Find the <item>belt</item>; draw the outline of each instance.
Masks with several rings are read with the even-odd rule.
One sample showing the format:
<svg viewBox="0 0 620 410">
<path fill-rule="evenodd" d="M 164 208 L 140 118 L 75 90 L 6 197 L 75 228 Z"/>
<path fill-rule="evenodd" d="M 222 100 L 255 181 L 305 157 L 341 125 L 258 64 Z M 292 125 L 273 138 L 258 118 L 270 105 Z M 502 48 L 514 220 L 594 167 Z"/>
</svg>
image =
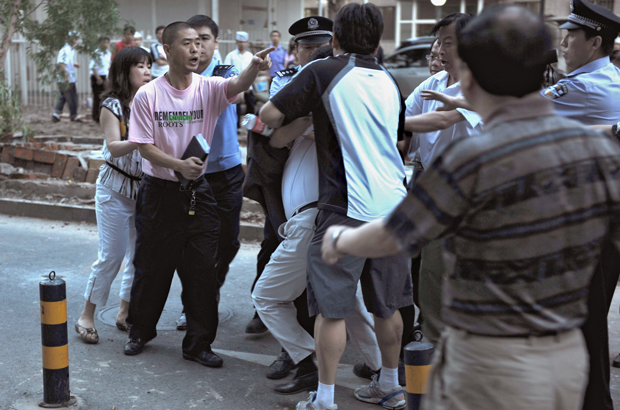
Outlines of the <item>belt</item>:
<svg viewBox="0 0 620 410">
<path fill-rule="evenodd" d="M 317 208 L 318 204 L 318 201 L 314 201 L 303 206 L 296 210 L 292 215 L 292 217 L 296 216 L 296 215 L 301 213 L 309 209 L 316 208 Z"/>
<path fill-rule="evenodd" d="M 153 183 L 153 184 L 180 191 L 189 191 L 194 189 L 198 187 L 204 180 L 204 175 L 193 181 L 186 186 L 177 181 L 166 180 L 148 175 L 145 175 L 145 180 L 149 183 Z"/>
<path fill-rule="evenodd" d="M 142 177 L 138 177 L 130 174 L 117 167 L 113 164 L 107 161 L 106 160 L 106 164 L 112 169 L 133 181 L 140 182 Z"/>
</svg>

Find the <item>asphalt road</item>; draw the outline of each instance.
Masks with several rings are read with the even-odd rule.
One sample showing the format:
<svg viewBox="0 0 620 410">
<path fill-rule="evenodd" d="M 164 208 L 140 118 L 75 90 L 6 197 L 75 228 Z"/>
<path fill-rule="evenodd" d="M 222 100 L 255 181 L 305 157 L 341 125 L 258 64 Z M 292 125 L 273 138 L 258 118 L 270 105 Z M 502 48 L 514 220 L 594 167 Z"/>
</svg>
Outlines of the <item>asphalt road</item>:
<svg viewBox="0 0 620 410">
<path fill-rule="evenodd" d="M 72 328 L 83 306 L 83 294 L 91 266 L 97 256 L 97 230 L 95 225 L 60 222 L 0 215 L 0 313 L 0 342 L 3 347 L 0 357 L 0 409 L 17 410 L 41 409 L 37 405 L 43 398 L 39 298 L 39 282 L 53 269 L 67 284 L 67 294 L 71 391 L 78 399 L 78 404 L 70 408 L 113 410 L 135 409 L 170 410 L 204 409 L 215 410 L 252 410 L 294 409 L 297 402 L 307 397 L 306 393 L 292 396 L 279 396 L 272 392 L 273 386 L 283 381 L 271 381 L 263 375 L 279 351 L 278 343 L 269 333 L 257 336 L 243 334 L 243 329 L 253 313 L 249 291 L 255 272 L 256 244 L 244 244 L 233 264 L 222 293 L 219 332 L 213 347 L 225 359 L 222 369 L 210 369 L 182 359 L 181 350 L 182 332 L 174 330 L 174 322 L 180 311 L 180 281 L 175 278 L 160 324 L 158 337 L 149 343 L 141 355 L 129 357 L 122 354 L 127 334 L 116 329 L 113 324 L 119 302 L 119 277 L 113 285 L 108 305 L 99 310 L 96 323 L 100 338 L 99 345 L 85 345 Z M 352 388 L 366 382 L 352 375 L 351 367 L 359 358 L 356 352 L 348 345 L 339 372 L 335 398 L 341 410 L 381 409 L 380 406 L 364 404 L 354 399 Z M 611 358 L 620 351 L 620 292 L 616 292 L 609 317 Z M 612 394 L 617 404 L 620 399 L 620 369 L 612 368 Z"/>
<path fill-rule="evenodd" d="M 91 265 L 97 257 L 97 230 L 95 225 L 60 222 L 0 215 L 0 310 L 3 314 L 0 323 L 0 342 L 3 347 L 0 357 L 0 409 L 20 410 L 39 409 L 37 404 L 43 400 L 39 294 L 39 282 L 52 270 L 66 282 L 68 318 L 71 393 L 78 398 L 78 404 L 70 408 L 112 410 L 136 409 L 171 410 L 203 409 L 224 410 L 294 409 L 297 402 L 307 397 L 307 393 L 290 396 L 278 396 L 271 389 L 281 381 L 273 381 L 264 377 L 267 367 L 279 352 L 278 342 L 268 333 L 256 337 L 242 332 L 253 313 L 249 291 L 255 272 L 255 260 L 259 247 L 255 244 L 243 244 L 222 290 L 220 325 L 213 348 L 225 358 L 222 369 L 210 369 L 181 358 L 181 344 L 183 333 L 172 329 L 181 308 L 179 298 L 181 287 L 176 275 L 159 328 L 158 337 L 149 343 L 141 355 L 129 357 L 122 353 L 127 334 L 116 329 L 113 322 L 119 302 L 119 278 L 114 282 L 107 306 L 100 309 L 96 323 L 101 341 L 96 345 L 84 345 L 73 328 L 83 305 L 83 295 Z M 353 396 L 352 388 L 365 382 L 352 374 L 351 367 L 359 359 L 355 351 L 349 346 L 343 358 L 336 390 L 336 401 L 341 409 L 378 409 L 382 407 L 358 402 Z"/>
</svg>

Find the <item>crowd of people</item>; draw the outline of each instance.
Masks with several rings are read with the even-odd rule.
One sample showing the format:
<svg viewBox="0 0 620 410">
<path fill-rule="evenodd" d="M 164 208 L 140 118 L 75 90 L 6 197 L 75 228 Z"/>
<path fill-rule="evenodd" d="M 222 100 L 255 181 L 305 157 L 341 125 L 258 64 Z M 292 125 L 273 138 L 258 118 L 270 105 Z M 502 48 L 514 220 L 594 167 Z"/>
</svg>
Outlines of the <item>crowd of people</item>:
<svg viewBox="0 0 620 410">
<path fill-rule="evenodd" d="M 276 394 L 310 393 L 297 410 L 338 410 L 334 397 L 337 367 L 349 338 L 363 360 L 354 367 L 355 374 L 371 381 L 353 392 L 357 399 L 389 409 L 405 409 L 403 349 L 420 325 L 426 339 L 436 346 L 423 409 L 578 409 L 611 410 L 607 316 L 620 271 L 620 129 L 620 70 L 610 60 L 620 28 L 620 19 L 607 9 L 584 0 L 573 0 L 571 13 L 559 28 L 567 31 L 560 45 L 568 70 L 565 79 L 543 88 L 553 38 L 541 17 L 515 4 L 486 7 L 478 16 L 454 12 L 438 21 L 431 32 L 436 38 L 427 57 L 430 77 L 406 97 L 377 56 L 384 23 L 379 9 L 371 3 L 345 5 L 332 20 L 315 15 L 295 21 L 288 30 L 293 37 L 288 53 L 280 44 L 281 32 L 271 32 L 272 46 L 255 54 L 248 52 L 248 32 L 236 32 L 236 49 L 222 61 L 219 55 L 219 26 L 204 14 L 156 28 L 158 41 L 148 50 L 141 48 L 134 28 L 126 27 L 124 37 L 110 49 L 110 38 L 102 38 L 100 54 L 91 64 L 92 86 L 100 92 L 93 114 L 105 133 L 104 158 L 95 194 L 100 248 L 86 288 L 84 309 L 74 328 L 86 344 L 99 342 L 93 312 L 107 301 L 111 285 L 125 259 L 116 327 L 130 333 L 123 353 L 137 356 L 153 338 L 176 271 L 181 280 L 184 311 L 176 324 L 187 331 L 182 344 L 182 357 L 209 367 L 221 367 L 224 360 L 211 349 L 217 335 L 220 292 L 239 247 L 239 218 L 243 196 L 260 202 L 267 216 L 251 296 L 256 313 L 244 331 L 251 333 L 271 332 L 283 349 L 267 371 L 267 378 L 280 379 L 297 369 L 292 381 L 275 387 Z M 254 112 L 252 85 L 261 71 L 270 72 L 270 99 L 256 114 L 273 133 L 248 133 L 247 176 L 241 165 L 237 128 L 240 102 Z M 73 47 L 78 37 L 72 32 L 58 59 L 69 85 L 75 74 Z M 75 88 L 60 86 L 59 115 L 65 100 L 71 104 Z M 417 164 L 413 177 L 407 183 L 403 157 Z"/>
</svg>

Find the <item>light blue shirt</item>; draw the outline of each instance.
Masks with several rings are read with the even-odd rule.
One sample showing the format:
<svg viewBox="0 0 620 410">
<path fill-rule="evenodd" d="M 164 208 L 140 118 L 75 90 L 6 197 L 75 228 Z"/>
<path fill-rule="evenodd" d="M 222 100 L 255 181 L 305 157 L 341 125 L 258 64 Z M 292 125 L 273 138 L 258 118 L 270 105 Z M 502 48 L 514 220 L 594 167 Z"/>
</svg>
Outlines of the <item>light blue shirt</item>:
<svg viewBox="0 0 620 410">
<path fill-rule="evenodd" d="M 221 114 L 216 124 L 207 166 L 206 173 L 213 173 L 227 170 L 241 164 L 241 156 L 237 133 L 237 116 L 236 105 L 231 104 Z M 208 77 L 212 76 L 215 67 L 221 63 L 219 59 L 213 58 L 211 63 L 201 75 Z"/>
<path fill-rule="evenodd" d="M 282 77 L 276 75 L 273 79 L 271 85 L 269 98 L 271 99 L 276 93 L 293 79 L 297 74 L 293 74 L 295 75 L 290 75 Z M 296 67 L 297 73 L 301 70 L 302 66 L 300 65 Z"/>
<path fill-rule="evenodd" d="M 276 72 L 285 69 L 285 62 L 287 55 L 287 53 L 281 45 L 278 45 L 277 49 L 268 54 L 272 61 L 272 65 L 269 70 L 271 77 L 276 77 Z"/>
<path fill-rule="evenodd" d="M 561 80 L 555 85 L 541 91 L 542 95 L 554 101 L 554 109 L 558 115 L 569 117 L 579 121 L 586 125 L 611 125 L 620 121 L 620 69 L 611 63 L 609 57 L 604 57 L 591 62 L 568 74 L 566 78 Z"/>
</svg>

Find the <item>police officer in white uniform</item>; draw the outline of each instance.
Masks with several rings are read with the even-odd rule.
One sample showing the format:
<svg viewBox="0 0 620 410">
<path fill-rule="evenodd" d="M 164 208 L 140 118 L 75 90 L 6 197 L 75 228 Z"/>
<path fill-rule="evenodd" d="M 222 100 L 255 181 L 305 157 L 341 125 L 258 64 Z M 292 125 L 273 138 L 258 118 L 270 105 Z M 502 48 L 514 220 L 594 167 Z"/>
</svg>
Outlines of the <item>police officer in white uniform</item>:
<svg viewBox="0 0 620 410">
<path fill-rule="evenodd" d="M 604 7 L 582 0 L 573 0 L 571 4 L 572 13 L 568 16 L 568 21 L 558 28 L 568 30 L 561 44 L 561 50 L 569 70 L 567 77 L 556 84 L 541 91 L 544 96 L 553 100 L 555 109 L 558 114 L 572 118 L 588 125 L 616 125 L 620 120 L 620 70 L 610 62 L 609 55 L 613 52 L 614 42 L 620 31 L 620 18 Z M 609 388 L 610 376 L 607 317 L 620 271 L 620 256 L 610 242 L 603 246 L 599 265 L 594 273 L 589 290 L 588 311 L 588 319 L 582 327 L 590 359 L 590 374 L 583 407 L 584 410 L 612 410 L 613 406 Z"/>
</svg>

